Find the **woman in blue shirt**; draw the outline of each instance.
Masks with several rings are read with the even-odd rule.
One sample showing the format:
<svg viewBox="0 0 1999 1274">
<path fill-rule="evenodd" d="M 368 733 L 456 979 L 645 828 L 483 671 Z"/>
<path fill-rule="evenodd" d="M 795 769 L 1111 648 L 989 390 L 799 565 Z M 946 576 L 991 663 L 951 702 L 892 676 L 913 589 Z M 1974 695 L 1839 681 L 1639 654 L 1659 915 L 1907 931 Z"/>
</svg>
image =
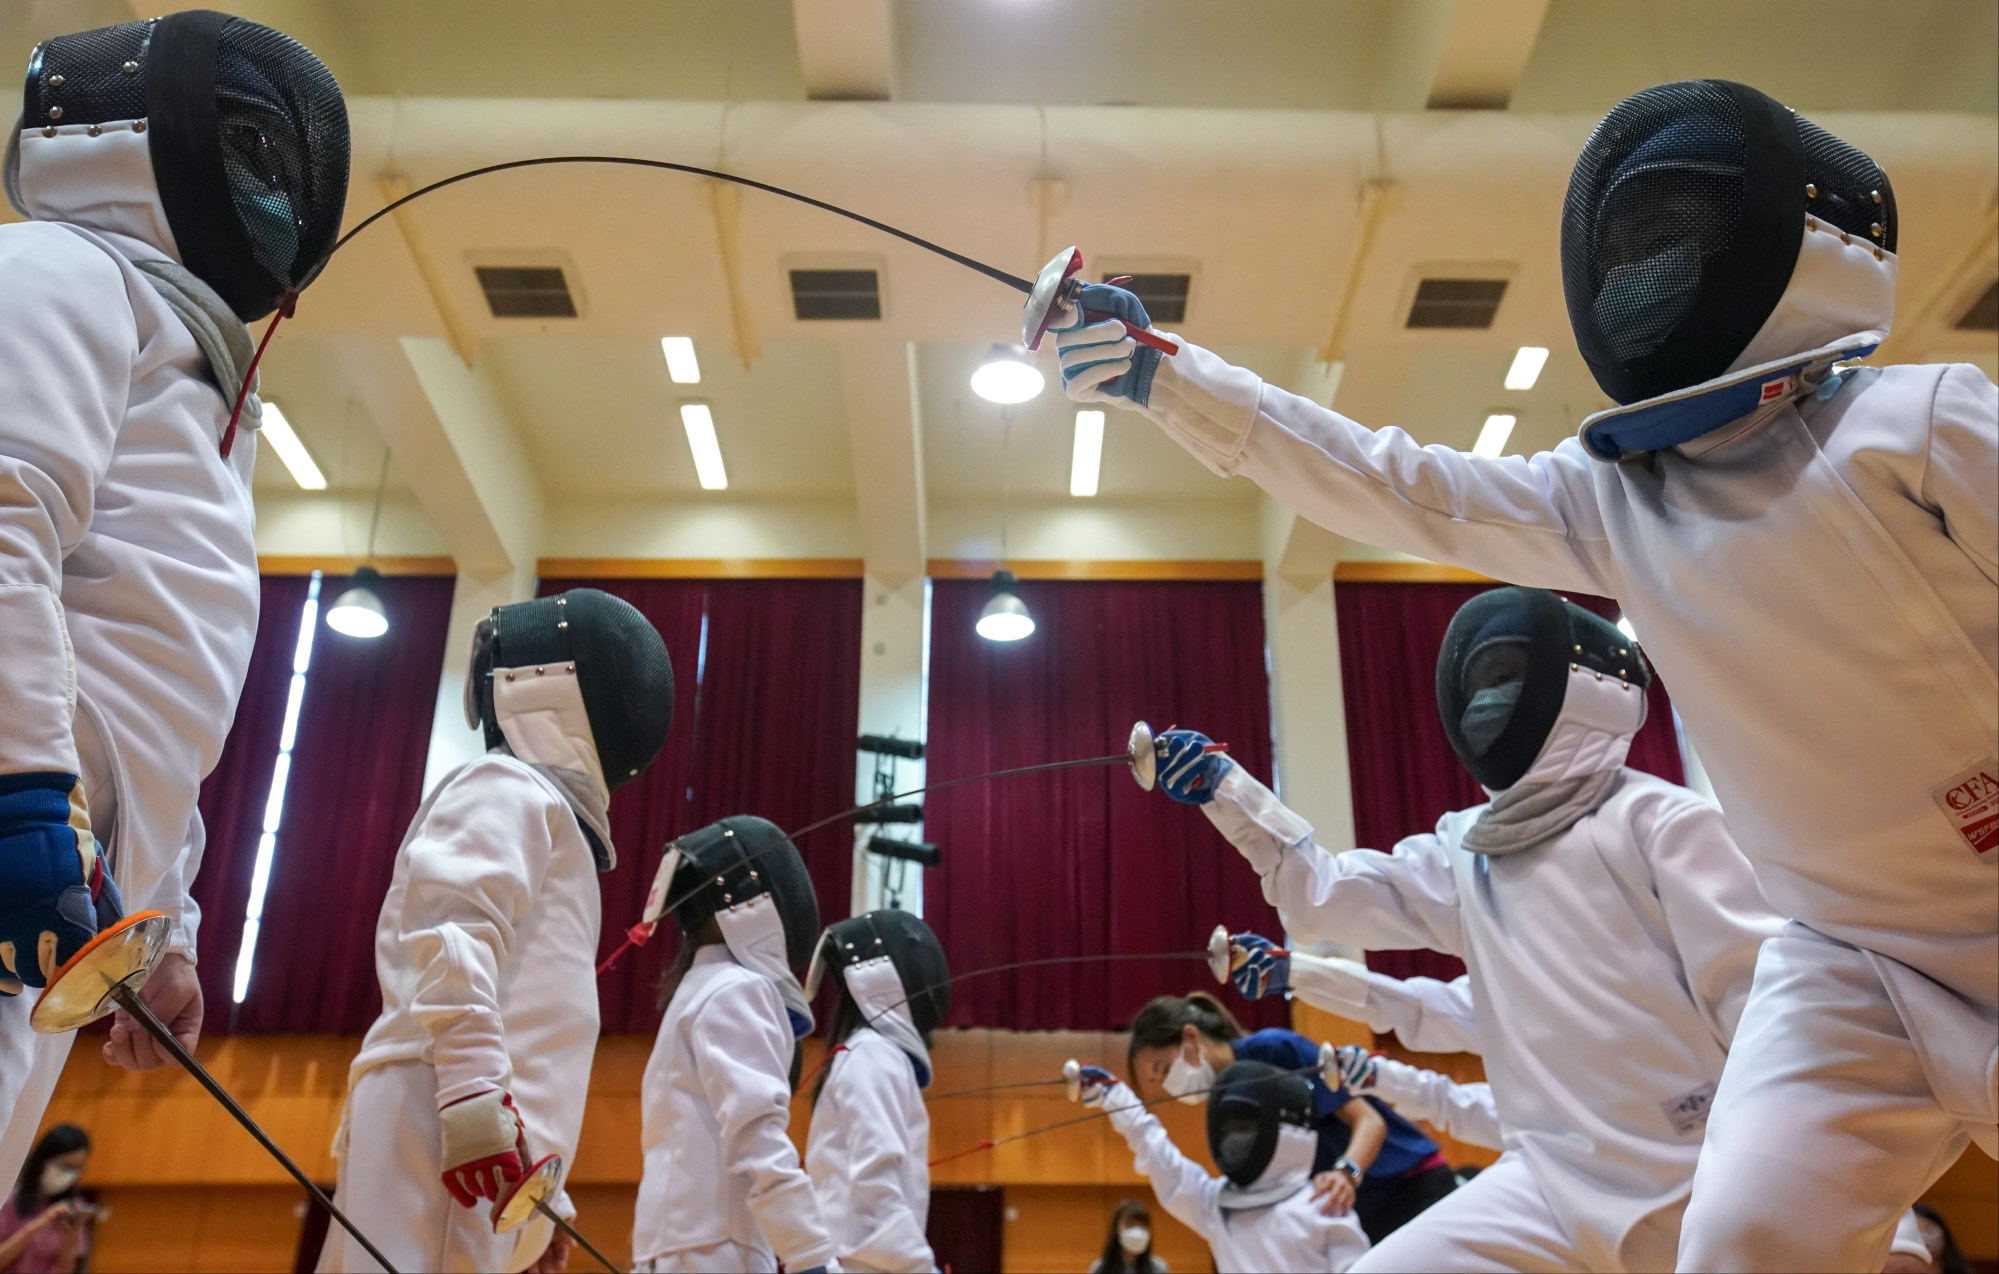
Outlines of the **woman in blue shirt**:
<svg viewBox="0 0 1999 1274">
<path fill-rule="evenodd" d="M 1375 1244 L 1455 1188 L 1455 1179 L 1435 1142 L 1377 1098 L 1360 1098 L 1316 1073 L 1310 1075 L 1317 1107 L 1319 1146 L 1314 1165 L 1314 1196 L 1325 1196 L 1330 1213 L 1353 1209 L 1370 1241 Z M 1236 1060 L 1257 1060 L 1293 1072 L 1318 1065 L 1320 1047 L 1296 1032 L 1275 1027 L 1247 1034 L 1221 1003 L 1207 993 L 1193 992 L 1186 996 L 1160 996 L 1144 1006 L 1133 1021 L 1127 1071 L 1141 1097 L 1167 1095 L 1195 1105 L 1203 1100 L 1216 1075 Z"/>
</svg>

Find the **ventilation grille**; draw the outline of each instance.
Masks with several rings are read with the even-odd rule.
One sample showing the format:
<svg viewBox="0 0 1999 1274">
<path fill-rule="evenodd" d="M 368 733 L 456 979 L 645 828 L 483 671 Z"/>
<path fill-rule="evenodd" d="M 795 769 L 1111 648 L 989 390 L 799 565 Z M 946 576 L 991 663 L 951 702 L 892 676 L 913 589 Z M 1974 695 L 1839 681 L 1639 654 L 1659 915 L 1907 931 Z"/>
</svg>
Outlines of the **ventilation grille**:
<svg viewBox="0 0 1999 1274">
<path fill-rule="evenodd" d="M 1133 274 L 1123 286 L 1138 296 L 1154 324 L 1184 322 L 1190 287 L 1190 274 Z M 1113 276 L 1104 275 L 1104 281 L 1108 283 Z"/>
<path fill-rule="evenodd" d="M 1967 309 L 1955 324 L 1956 329 L 1971 331 L 1999 331 L 1999 281 L 1994 282 Z"/>
<path fill-rule="evenodd" d="M 1424 279 L 1420 283 L 1406 322 L 1407 328 L 1454 329 L 1485 329 L 1490 327 L 1508 285 L 1506 280 L 1474 279 Z"/>
<path fill-rule="evenodd" d="M 554 267 L 481 267 L 475 267 L 475 273 L 492 315 L 496 318 L 575 318 L 578 312 L 568 288 L 562 269 Z"/>
<path fill-rule="evenodd" d="M 878 275 L 872 270 L 790 270 L 789 275 L 793 296 L 795 317 L 800 320 L 879 320 L 881 315 Z"/>
</svg>

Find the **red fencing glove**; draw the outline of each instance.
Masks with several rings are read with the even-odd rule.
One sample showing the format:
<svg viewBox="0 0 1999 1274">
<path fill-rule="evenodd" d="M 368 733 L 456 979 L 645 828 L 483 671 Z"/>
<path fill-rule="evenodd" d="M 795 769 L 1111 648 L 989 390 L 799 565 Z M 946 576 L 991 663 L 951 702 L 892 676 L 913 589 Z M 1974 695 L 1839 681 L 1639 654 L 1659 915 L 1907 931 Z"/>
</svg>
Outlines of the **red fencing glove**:
<svg viewBox="0 0 1999 1274">
<path fill-rule="evenodd" d="M 442 1139 L 442 1182 L 457 1203 L 470 1209 L 478 1199 L 496 1200 L 507 1185 L 522 1179 L 527 1173 L 528 1155 L 523 1124 L 509 1092 L 494 1088 L 448 1104 L 439 1110 Z"/>
</svg>

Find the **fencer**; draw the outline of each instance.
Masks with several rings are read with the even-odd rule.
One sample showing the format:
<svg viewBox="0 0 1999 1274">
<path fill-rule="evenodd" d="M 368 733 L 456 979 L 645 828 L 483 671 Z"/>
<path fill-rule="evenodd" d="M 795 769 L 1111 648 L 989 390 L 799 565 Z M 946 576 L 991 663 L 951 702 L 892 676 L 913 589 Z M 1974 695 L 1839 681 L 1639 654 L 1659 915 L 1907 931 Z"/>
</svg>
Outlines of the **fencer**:
<svg viewBox="0 0 1999 1274">
<path fill-rule="evenodd" d="M 1320 1140 L 1313 1164 L 1313 1194 L 1328 1212 L 1352 1211 L 1371 1242 L 1378 1242 L 1452 1190 L 1456 1183 L 1436 1144 L 1386 1104 L 1361 1099 L 1339 1087 L 1337 1077 L 1314 1073 L 1307 1076 L 1314 1103 L 1314 1130 Z M 1312 1070 L 1321 1054 L 1320 1044 L 1286 1028 L 1267 1028 L 1248 1034 L 1215 998 L 1200 992 L 1153 998 L 1134 1017 L 1129 1030 L 1127 1070 L 1138 1093 L 1158 1091 L 1192 1105 L 1205 1102 L 1216 1073 L 1238 1060 L 1259 1061 L 1284 1070 Z"/>
<path fill-rule="evenodd" d="M 0 1023 L 0 1178 L 12 1180 L 30 1146 L 72 1038 L 30 1033 L 27 995 L 122 906 L 163 911 L 174 919 L 170 953 L 143 991 L 154 1011 L 192 1046 L 203 1014 L 193 961 L 198 913 L 189 891 L 203 851 L 198 785 L 219 757 L 252 652 L 259 597 L 250 479 L 257 447 L 247 435 L 224 447 L 231 407 L 252 354 L 245 323 L 265 315 L 313 278 L 337 237 L 348 172 L 347 115 L 337 82 L 304 46 L 252 21 L 193 11 L 54 38 L 34 50 L 4 164 L 4 190 L 25 222 L 0 226 L 0 699 Z M 167 1057 L 122 1013 L 104 1050 L 111 1061 L 150 1069 Z M 242 413 L 251 429 L 260 417 L 254 397 Z"/>
<path fill-rule="evenodd" d="M 1207 1103 L 1206 1122 L 1210 1154 L 1223 1175 L 1213 1176 L 1179 1150 L 1162 1124 L 1124 1083 L 1102 1068 L 1087 1065 L 1080 1070 L 1080 1095 L 1085 1104 L 1102 1109 L 1133 1151 L 1136 1168 L 1149 1179 L 1160 1205 L 1208 1243 L 1220 1274 L 1261 1271 L 1344 1272 L 1368 1249 L 1368 1240 L 1352 1212 L 1328 1216 L 1311 1197 L 1312 1163 L 1318 1147 L 1314 1098 L 1307 1078 L 1258 1061 L 1237 1061 L 1218 1072 Z"/>
<path fill-rule="evenodd" d="M 1395 1033 L 1405 1047 L 1422 1052 L 1480 1052 L 1467 973 L 1448 982 L 1424 977 L 1400 979 L 1368 969 L 1361 961 L 1281 949 L 1269 939 L 1251 932 L 1229 935 L 1229 981 L 1249 1000 L 1290 992 L 1310 1004 L 1344 1018 L 1365 1022 L 1376 1034 Z"/>
<path fill-rule="evenodd" d="M 399 850 L 377 928 L 375 955 L 384 1006 L 350 1067 L 348 1098 L 337 1140 L 338 1202 L 399 1269 L 518 1271 L 539 1260 L 555 1227 L 540 1214 L 509 1234 L 496 1234 L 486 1206 L 547 1153 L 573 1163 L 600 1026 L 594 964 L 602 919 L 598 875 L 615 865 L 607 815 L 611 791 L 641 773 L 663 746 L 674 711 L 674 676 L 663 640 L 642 614 L 626 602 L 592 588 L 497 607 L 476 628 L 464 702 L 467 723 L 481 730 L 489 751 L 446 775 L 423 801 Z M 322 1250 L 322 1271 L 365 1271 L 379 1268 L 349 1236 L 334 1230 Z M 574 1213 L 560 1193 L 550 1206 L 566 1218 Z"/>
<path fill-rule="evenodd" d="M 660 985 L 666 1011 L 641 1080 L 643 1173 L 638 1194 L 632 1251 L 639 1274 L 757 1271 L 838 1269 L 835 1244 L 814 1189 L 787 1134 L 792 1086 L 798 1081 L 798 1040 L 812 1031 L 812 1010 L 800 983 L 821 933 L 816 895 L 802 857 L 780 829 L 762 818 L 738 814 L 684 836 L 669 845 L 653 887 L 667 896 L 682 946 Z"/>
<path fill-rule="evenodd" d="M 882 909 L 830 925 L 815 950 L 805 992 L 810 1001 L 827 971 L 836 969 L 840 980 L 827 1041 L 831 1054 L 814 1092 L 805 1163 L 843 1269 L 850 1271 L 934 1271 L 938 1266 L 925 1234 L 929 1197 L 929 1119 L 922 1095 L 932 1076 L 928 1040 L 950 1011 L 949 966 L 940 942 L 921 918 L 897 909 Z"/>
<path fill-rule="evenodd" d="M 1242 475 L 1333 532 L 1516 581 L 1618 597 L 1664 674 L 1766 896 L 1794 924 L 1762 951 L 1754 996 L 1719 1092 L 1686 1230 L 1685 1269 L 1878 1269 L 1897 1218 L 1971 1140 L 1999 1155 L 1999 577 L 1999 389 L 1971 365 L 1838 366 L 1875 350 L 1892 325 L 1898 214 L 1888 176 L 1866 155 L 1752 88 L 1724 81 L 1686 81 L 1644 90 L 1614 108 L 1587 141 L 1569 186 L 1562 223 L 1564 285 L 1577 345 L 1613 406 L 1548 453 L 1490 458 L 1417 444 L 1398 429 L 1369 430 L 1190 345 L 1166 361 L 1102 323 L 1062 333 L 1060 357 L 1070 395 L 1135 405 L 1215 472 Z M 1143 322 L 1135 297 L 1084 291 L 1083 304 Z"/>
<path fill-rule="evenodd" d="M 1708 1109 L 1749 990 L 1759 946 L 1782 929 L 1715 806 L 1687 790 L 1622 765 L 1644 715 L 1649 674 L 1638 650 L 1608 621 L 1540 589 L 1496 588 L 1472 598 L 1453 618 L 1438 659 L 1437 692 L 1446 735 L 1465 766 L 1493 796 L 1491 803 L 1444 815 L 1434 832 L 1408 837 L 1387 854 L 1364 849 L 1333 856 L 1314 842 L 1310 825 L 1196 733 L 1162 735 L 1161 785 L 1171 797 L 1198 805 L 1262 877 L 1264 892 L 1296 939 L 1338 939 L 1369 949 L 1434 948 L 1466 959 L 1478 1038 L 1507 1136 L 1503 1159 L 1375 1248 L 1361 1268 L 1388 1270 L 1568 1269 L 1606 1271 L 1670 1269 Z"/>
</svg>

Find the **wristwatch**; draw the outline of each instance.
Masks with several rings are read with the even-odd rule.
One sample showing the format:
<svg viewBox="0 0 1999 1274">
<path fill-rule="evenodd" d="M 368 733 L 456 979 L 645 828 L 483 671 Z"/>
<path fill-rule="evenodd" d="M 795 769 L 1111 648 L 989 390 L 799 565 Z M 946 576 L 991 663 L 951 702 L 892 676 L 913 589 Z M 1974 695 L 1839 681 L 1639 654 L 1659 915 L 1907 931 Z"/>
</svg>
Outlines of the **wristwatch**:
<svg viewBox="0 0 1999 1274">
<path fill-rule="evenodd" d="M 1357 1188 L 1362 1182 L 1366 1172 L 1348 1157 L 1341 1155 L 1332 1166 L 1333 1170 L 1340 1171 L 1349 1177 L 1353 1185 Z"/>
</svg>

